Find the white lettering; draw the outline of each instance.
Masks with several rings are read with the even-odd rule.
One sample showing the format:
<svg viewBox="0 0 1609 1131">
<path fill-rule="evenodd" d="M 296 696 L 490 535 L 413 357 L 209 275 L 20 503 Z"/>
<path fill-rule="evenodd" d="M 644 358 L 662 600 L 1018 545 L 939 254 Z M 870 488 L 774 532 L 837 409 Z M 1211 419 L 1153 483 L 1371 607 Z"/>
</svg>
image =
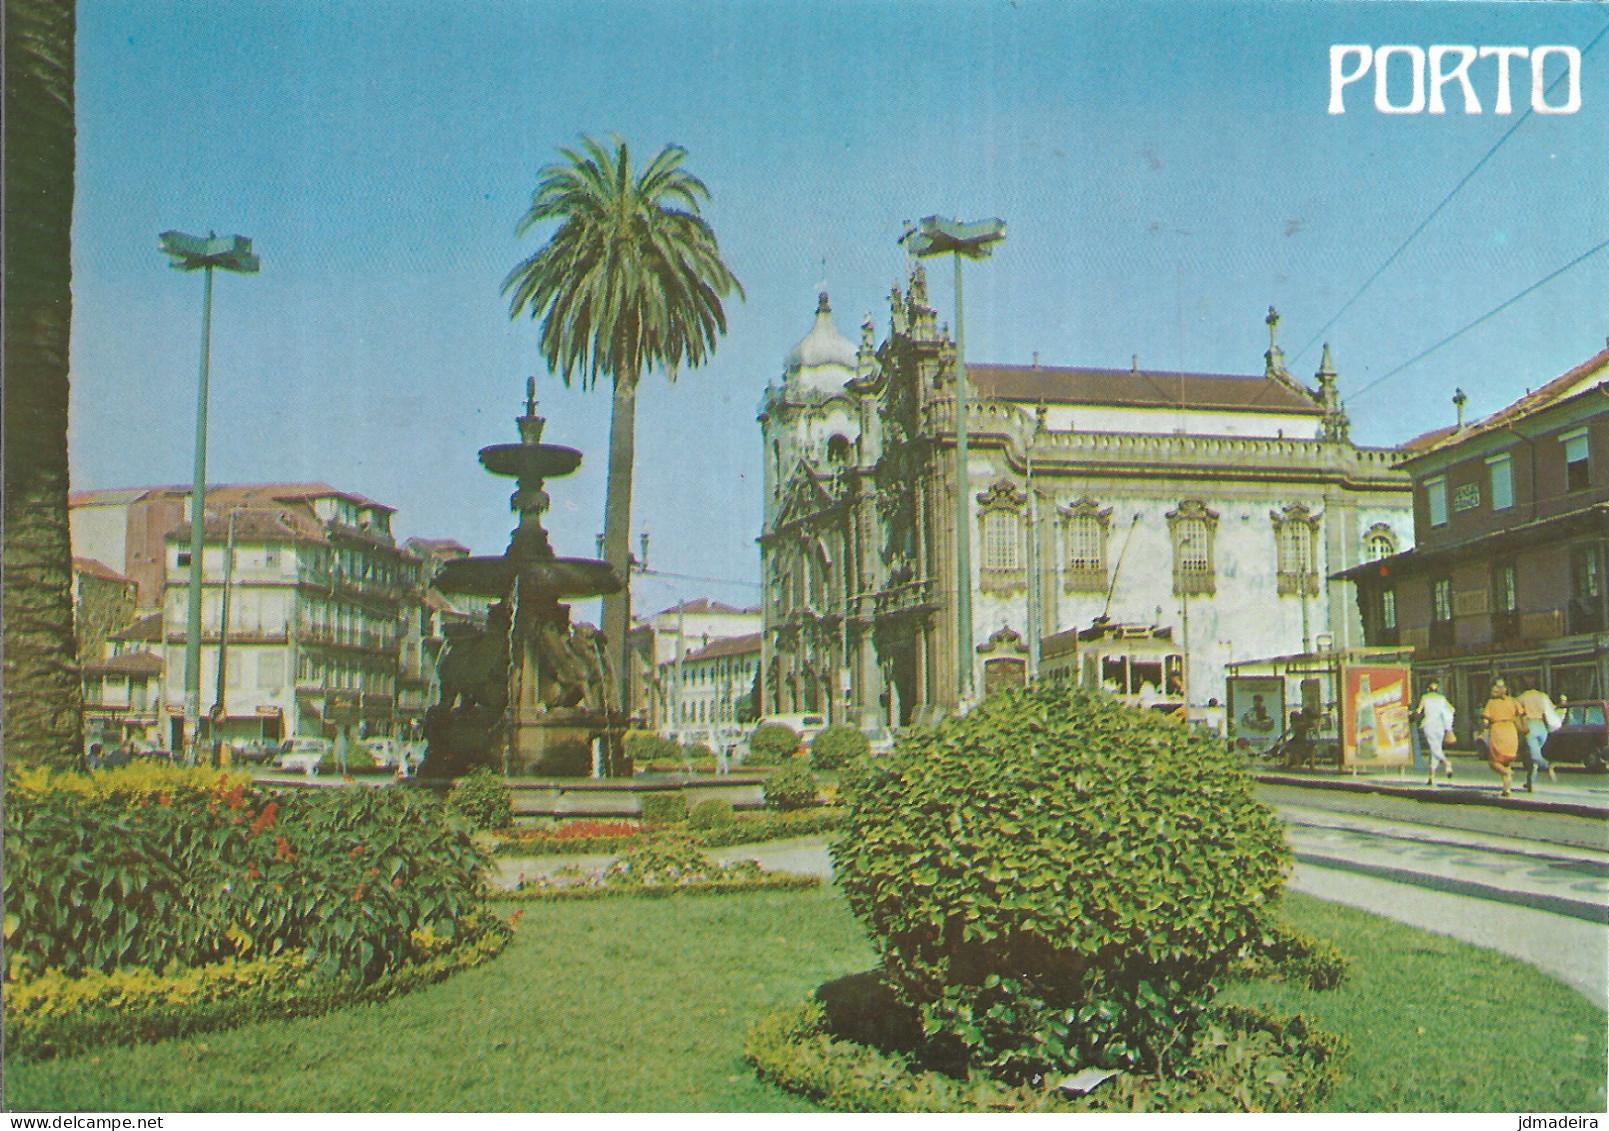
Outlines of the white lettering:
<svg viewBox="0 0 1609 1131">
<path fill-rule="evenodd" d="M 1374 58 L 1376 80 L 1375 103 L 1377 111 L 1384 114 L 1417 114 L 1423 112 L 1425 105 L 1425 52 L 1417 46 L 1392 45 L 1377 48 Z M 1412 99 L 1406 106 L 1393 105 L 1389 100 L 1388 83 L 1389 59 L 1397 54 L 1406 55 L 1413 61 Z"/>
<path fill-rule="evenodd" d="M 1330 100 L 1328 112 L 1332 115 L 1345 114 L 1343 93 L 1344 87 L 1362 78 L 1370 68 L 1373 55 L 1372 48 L 1365 45 L 1331 45 L 1330 50 Z M 1349 75 L 1344 73 L 1344 61 L 1348 55 L 1356 55 L 1358 59 L 1358 69 Z"/>
<path fill-rule="evenodd" d="M 1577 112 L 1581 105 L 1580 82 L 1580 69 L 1581 59 L 1579 50 L 1572 46 L 1539 46 L 1531 53 L 1532 81 L 1532 110 L 1538 114 L 1572 114 Z M 1564 55 L 1568 65 L 1568 98 L 1563 106 L 1550 106 L 1545 99 L 1546 88 L 1544 81 L 1545 58 L 1553 54 Z"/>
<path fill-rule="evenodd" d="M 1525 58 L 1529 55 L 1529 49 L 1522 47 L 1482 47 L 1479 54 L 1482 59 L 1495 55 L 1499 61 L 1498 81 L 1495 110 L 1497 115 L 1507 115 L 1512 113 L 1510 86 L 1509 61 L 1512 57 Z"/>
<path fill-rule="evenodd" d="M 1442 89 L 1448 82 L 1456 80 L 1461 85 L 1464 97 L 1464 113 L 1478 115 L 1483 112 L 1468 76 L 1468 69 L 1477 56 L 1477 51 L 1473 46 L 1461 45 L 1433 45 L 1429 51 L 1429 63 L 1431 80 L 1429 104 L 1429 114 L 1445 114 Z M 1451 72 L 1444 71 L 1443 66 L 1446 55 L 1457 53 L 1460 60 Z"/>
</svg>

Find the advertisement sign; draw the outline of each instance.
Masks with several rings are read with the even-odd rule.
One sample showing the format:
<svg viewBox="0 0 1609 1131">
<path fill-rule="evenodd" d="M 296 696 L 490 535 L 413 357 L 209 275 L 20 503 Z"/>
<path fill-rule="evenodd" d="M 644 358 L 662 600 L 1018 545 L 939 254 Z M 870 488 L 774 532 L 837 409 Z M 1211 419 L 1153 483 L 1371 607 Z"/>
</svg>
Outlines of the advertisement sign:
<svg viewBox="0 0 1609 1131">
<path fill-rule="evenodd" d="M 1409 674 L 1405 666 L 1357 666 L 1344 668 L 1342 711 L 1343 765 L 1410 765 L 1413 760 Z"/>
<path fill-rule="evenodd" d="M 1230 740 L 1238 746 L 1243 738 L 1252 752 L 1265 753 L 1285 730 L 1285 680 L 1281 677 L 1234 677 L 1228 678 L 1228 733 Z"/>
</svg>

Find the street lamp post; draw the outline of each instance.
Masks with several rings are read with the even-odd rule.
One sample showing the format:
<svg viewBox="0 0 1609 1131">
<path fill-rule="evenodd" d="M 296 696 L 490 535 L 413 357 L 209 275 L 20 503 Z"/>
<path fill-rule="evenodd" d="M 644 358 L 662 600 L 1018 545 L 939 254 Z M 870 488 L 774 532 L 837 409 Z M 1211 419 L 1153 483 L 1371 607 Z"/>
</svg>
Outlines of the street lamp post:
<svg viewBox="0 0 1609 1131">
<path fill-rule="evenodd" d="M 260 267 L 259 257 L 252 253 L 250 240 L 238 235 L 220 238 L 211 233 L 204 238 L 169 230 L 159 236 L 159 249 L 172 258 L 171 268 L 183 271 L 204 270 L 205 276 L 193 484 L 191 503 L 191 546 L 189 571 L 185 668 L 184 743 L 187 764 L 195 765 L 200 712 L 200 654 L 204 537 L 204 504 L 213 271 L 215 267 L 243 274 L 256 273 Z"/>
<path fill-rule="evenodd" d="M 965 364 L 962 259 L 986 259 L 1006 235 L 1006 224 L 998 219 L 964 223 L 931 215 L 903 234 L 901 240 L 912 254 L 922 258 L 948 254 L 954 258 L 956 361 L 955 427 L 956 445 L 956 544 L 958 707 L 965 708 L 973 695 L 973 644 L 970 515 L 968 464 L 967 378 Z"/>
</svg>

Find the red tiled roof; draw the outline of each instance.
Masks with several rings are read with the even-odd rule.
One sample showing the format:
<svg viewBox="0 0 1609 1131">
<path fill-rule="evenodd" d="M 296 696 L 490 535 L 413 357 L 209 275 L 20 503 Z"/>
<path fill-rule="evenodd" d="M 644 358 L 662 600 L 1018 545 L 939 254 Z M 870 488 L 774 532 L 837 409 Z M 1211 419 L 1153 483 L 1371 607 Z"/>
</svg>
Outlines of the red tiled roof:
<svg viewBox="0 0 1609 1131">
<path fill-rule="evenodd" d="M 164 661 L 153 653 L 141 651 L 142 652 L 124 653 L 101 661 L 86 663 L 83 667 L 84 674 L 102 674 L 149 675 L 161 673 L 164 669 Z"/>
<path fill-rule="evenodd" d="M 129 642 L 133 641 L 152 642 L 160 642 L 163 637 L 163 613 L 159 611 L 140 616 L 134 623 L 109 637 L 112 642 Z"/>
<path fill-rule="evenodd" d="M 131 585 L 135 584 L 134 580 L 121 574 L 95 559 L 74 556 L 72 560 L 74 570 L 79 573 L 84 574 Z"/>
<path fill-rule="evenodd" d="M 1489 416 L 1461 429 L 1451 426 L 1431 431 L 1404 443 L 1401 450 L 1422 454 L 1456 442 L 1461 443 L 1477 435 L 1496 429 L 1532 414 L 1565 397 L 1586 379 L 1596 375 L 1599 383 L 1609 380 L 1609 342 L 1605 349 L 1563 374 L 1551 380 Z"/>
<path fill-rule="evenodd" d="M 758 609 L 739 609 L 704 597 L 662 610 L 655 617 L 674 615 L 679 612 L 690 615 L 735 615 L 758 614 Z"/>
<path fill-rule="evenodd" d="M 760 649 L 761 634 L 755 633 L 713 641 L 698 651 L 687 655 L 684 662 L 710 660 L 724 657 L 759 653 Z"/>
<path fill-rule="evenodd" d="M 968 376 L 983 398 L 1021 403 L 1074 404 L 1162 408 L 1199 408 L 1240 411 L 1269 412 L 1317 416 L 1323 411 L 1315 398 L 1279 380 L 1263 377 L 1071 367 L 1006 366 L 984 363 L 967 365 Z"/>
</svg>

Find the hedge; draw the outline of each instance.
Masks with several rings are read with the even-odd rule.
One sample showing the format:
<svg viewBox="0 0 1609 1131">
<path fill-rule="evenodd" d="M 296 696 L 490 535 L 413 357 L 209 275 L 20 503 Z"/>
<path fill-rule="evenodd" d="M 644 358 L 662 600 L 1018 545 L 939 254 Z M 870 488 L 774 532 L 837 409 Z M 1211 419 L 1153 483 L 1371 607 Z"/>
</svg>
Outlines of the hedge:
<svg viewBox="0 0 1609 1131">
<path fill-rule="evenodd" d="M 463 941 L 447 950 L 431 933 L 415 932 L 413 960 L 368 984 L 356 987 L 319 978 L 314 967 L 300 951 L 251 960 L 233 959 L 165 974 L 145 968 L 128 968 L 70 978 L 55 970 L 28 981 L 6 981 L 4 1031 L 6 1054 L 36 1060 L 77 1053 L 105 1045 L 139 1043 L 221 1029 L 263 1019 L 311 1016 L 350 1004 L 381 1001 L 442 980 L 498 955 L 513 933 L 503 921 L 484 914 L 463 922 Z"/>
</svg>

